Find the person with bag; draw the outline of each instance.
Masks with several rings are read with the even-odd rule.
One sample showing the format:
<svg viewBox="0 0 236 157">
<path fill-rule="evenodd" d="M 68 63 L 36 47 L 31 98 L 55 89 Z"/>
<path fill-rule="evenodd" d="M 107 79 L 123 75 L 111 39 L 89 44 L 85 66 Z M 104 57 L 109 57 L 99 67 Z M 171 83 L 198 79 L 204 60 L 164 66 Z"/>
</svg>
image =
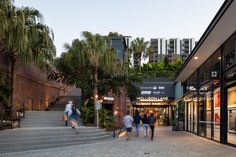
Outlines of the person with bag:
<svg viewBox="0 0 236 157">
<path fill-rule="evenodd" d="M 72 128 L 75 128 L 76 132 L 77 135 L 78 133 L 78 124 L 77 120 L 81 114 L 79 110 L 75 107 L 76 106 L 72 104 L 72 108 L 71 111 L 72 111 L 69 117 L 70 117 L 70 121 Z"/>
<path fill-rule="evenodd" d="M 72 101 L 68 101 L 68 104 L 66 104 L 64 112 L 63 119 L 65 122 L 65 126 L 68 126 L 69 115 L 71 114 L 72 110 L 72 106 L 73 102 Z"/>
<path fill-rule="evenodd" d="M 149 125 L 147 114 L 145 113 L 142 118 L 141 120 L 142 122 L 144 133 L 144 137 L 148 137 L 148 123 Z"/>
<path fill-rule="evenodd" d="M 150 130 L 151 128 L 151 140 L 153 140 L 154 132 L 155 125 L 156 119 L 153 114 L 154 113 L 150 113 L 150 115 L 148 119 Z"/>
<path fill-rule="evenodd" d="M 136 131 L 136 137 L 140 136 L 139 135 L 140 123 L 141 117 L 137 109 L 135 112 L 134 120 Z"/>
</svg>

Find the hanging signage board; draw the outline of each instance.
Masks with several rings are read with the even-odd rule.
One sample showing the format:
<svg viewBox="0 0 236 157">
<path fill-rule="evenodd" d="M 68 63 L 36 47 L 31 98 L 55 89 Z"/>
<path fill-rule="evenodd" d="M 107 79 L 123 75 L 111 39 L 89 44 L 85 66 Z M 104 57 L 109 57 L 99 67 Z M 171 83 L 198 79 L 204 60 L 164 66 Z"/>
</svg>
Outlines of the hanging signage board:
<svg viewBox="0 0 236 157">
<path fill-rule="evenodd" d="M 101 104 L 98 99 L 96 102 L 96 110 L 100 110 L 101 108 Z"/>
<path fill-rule="evenodd" d="M 140 98 L 144 99 L 147 98 L 151 98 L 157 100 L 155 99 L 162 100 L 167 100 L 172 99 L 176 96 L 174 94 L 175 89 L 174 85 L 174 81 L 170 80 L 166 78 L 154 78 L 152 79 L 144 79 L 142 84 L 136 84 L 136 86 L 140 88 L 141 93 Z"/>
<path fill-rule="evenodd" d="M 104 100 L 114 101 L 114 97 L 110 97 L 104 96 L 103 99 Z"/>
</svg>

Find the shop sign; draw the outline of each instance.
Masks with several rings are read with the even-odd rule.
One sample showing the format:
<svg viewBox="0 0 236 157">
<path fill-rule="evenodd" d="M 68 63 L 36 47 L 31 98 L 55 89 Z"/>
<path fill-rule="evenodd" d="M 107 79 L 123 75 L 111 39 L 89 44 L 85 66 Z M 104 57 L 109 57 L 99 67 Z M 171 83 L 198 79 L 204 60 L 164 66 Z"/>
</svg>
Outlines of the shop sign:
<svg viewBox="0 0 236 157">
<path fill-rule="evenodd" d="M 167 101 L 170 99 L 167 97 L 138 97 L 137 99 L 141 101 Z"/>
<path fill-rule="evenodd" d="M 140 91 L 141 97 L 158 97 L 156 98 L 165 97 L 174 97 L 174 82 L 165 78 L 157 78 L 153 79 L 144 79 L 142 84 L 136 84 L 136 86 L 140 88 Z"/>
<path fill-rule="evenodd" d="M 104 96 L 103 99 L 103 100 L 107 100 L 114 101 L 114 97 L 108 97 Z"/>
</svg>

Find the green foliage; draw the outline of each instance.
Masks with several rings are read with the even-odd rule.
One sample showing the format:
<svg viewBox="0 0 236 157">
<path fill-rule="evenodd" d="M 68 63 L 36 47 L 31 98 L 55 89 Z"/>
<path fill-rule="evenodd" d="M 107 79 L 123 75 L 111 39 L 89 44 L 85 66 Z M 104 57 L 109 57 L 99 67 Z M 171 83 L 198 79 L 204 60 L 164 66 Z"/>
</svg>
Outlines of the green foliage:
<svg viewBox="0 0 236 157">
<path fill-rule="evenodd" d="M 106 109 L 103 108 L 99 110 L 99 121 L 100 127 L 105 128 L 109 128 L 113 126 L 114 120 L 114 116 L 113 116 L 111 111 L 106 110 Z"/>
<path fill-rule="evenodd" d="M 53 43 L 53 33 L 51 29 L 47 25 L 43 24 L 43 18 L 40 12 L 34 8 L 24 7 L 19 8 L 14 6 L 13 1 L 8 0 L 4 0 L 2 5 L 0 7 L 0 39 L 3 43 L 5 51 L 9 54 L 9 57 L 13 60 L 20 59 L 23 64 L 33 63 L 40 68 L 48 68 L 48 63 L 52 60 L 56 53 L 55 47 Z"/>
<path fill-rule="evenodd" d="M 117 33 L 119 32 L 110 32 L 109 31 L 108 36 L 113 37 L 111 36 L 118 37 L 122 37 L 124 35 Z"/>
<path fill-rule="evenodd" d="M 166 56 L 163 62 L 152 63 L 144 64 L 142 68 L 142 75 L 146 78 L 163 77 L 170 78 L 168 79 L 173 79 L 178 71 L 181 67 L 183 63 L 181 59 L 175 59 L 172 64 L 168 62 L 168 58 Z"/>
<path fill-rule="evenodd" d="M 92 34 L 89 32 L 83 32 L 82 39 L 77 39 L 73 40 L 72 45 L 68 44 L 68 43 L 64 45 L 66 52 L 62 54 L 60 58 L 55 59 L 54 64 L 56 70 L 52 71 L 48 76 L 48 80 L 60 81 L 67 85 L 74 85 L 82 89 L 82 93 L 89 99 L 94 93 L 94 87 L 96 87 L 100 96 L 107 94 L 111 89 L 114 94 L 119 94 L 121 88 L 127 89 L 129 93 L 133 91 L 132 98 L 137 96 L 138 91 L 134 89 L 133 83 L 140 80 L 140 75 L 136 75 L 134 72 L 128 73 L 128 61 L 120 62 L 115 59 L 115 52 L 113 48 L 108 45 L 109 39 L 101 36 L 98 34 Z"/>
<path fill-rule="evenodd" d="M 86 125 L 90 124 L 93 124 L 95 114 L 94 111 L 93 104 L 90 100 L 86 106 L 87 107 L 82 108 L 82 115 L 83 123 L 88 124 Z"/>
<path fill-rule="evenodd" d="M 183 102 L 179 102 L 178 104 L 178 108 L 177 106 L 176 111 L 178 111 L 178 121 L 182 121 L 183 123 L 184 119 L 184 115 L 185 105 L 184 106 Z"/>
<path fill-rule="evenodd" d="M 172 121 L 172 126 L 176 126 L 176 125 L 178 122 L 177 118 L 174 118 Z"/>
<path fill-rule="evenodd" d="M 179 102 L 177 106 L 173 109 L 175 115 L 173 120 L 172 121 L 172 125 L 174 126 L 179 122 L 184 122 L 184 113 L 185 107 L 183 103 L 181 102 Z"/>
</svg>

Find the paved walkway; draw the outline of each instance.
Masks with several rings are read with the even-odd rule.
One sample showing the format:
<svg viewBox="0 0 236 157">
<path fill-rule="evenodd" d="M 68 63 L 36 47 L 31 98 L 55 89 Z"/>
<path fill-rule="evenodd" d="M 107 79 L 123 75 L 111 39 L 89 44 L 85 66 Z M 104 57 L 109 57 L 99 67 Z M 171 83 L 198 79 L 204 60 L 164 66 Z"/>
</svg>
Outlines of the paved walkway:
<svg viewBox="0 0 236 157">
<path fill-rule="evenodd" d="M 63 157 L 223 157 L 236 157 L 236 148 L 229 146 L 220 144 L 185 132 L 174 132 L 167 128 L 158 128 L 156 133 L 156 137 L 153 142 L 150 139 L 142 137 L 133 137 L 129 142 L 123 137 L 116 140 L 94 144 L 81 145 L 77 146 L 70 146 L 61 148 L 30 151 L 4 154 L 0 154 L 0 157 Z"/>
</svg>

